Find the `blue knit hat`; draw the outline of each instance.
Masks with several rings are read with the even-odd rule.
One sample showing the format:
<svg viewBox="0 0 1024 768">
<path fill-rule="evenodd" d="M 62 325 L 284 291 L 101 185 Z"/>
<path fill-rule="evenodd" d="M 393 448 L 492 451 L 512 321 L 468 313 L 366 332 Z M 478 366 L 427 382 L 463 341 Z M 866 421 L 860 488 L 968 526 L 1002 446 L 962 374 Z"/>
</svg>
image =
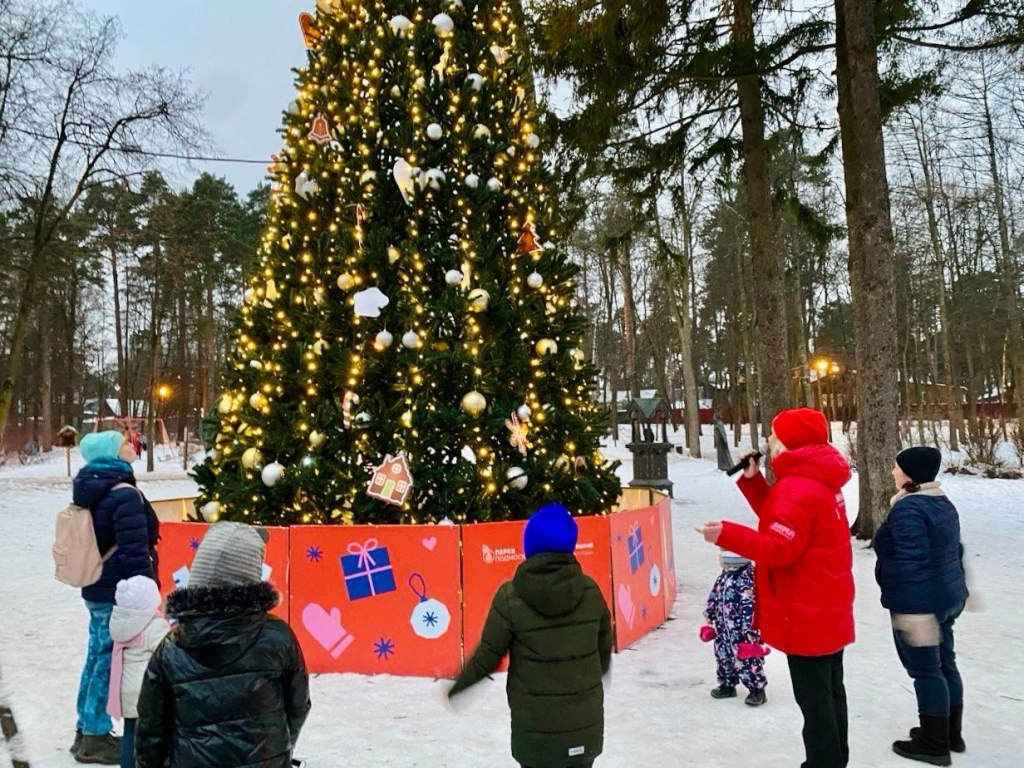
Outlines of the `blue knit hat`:
<svg viewBox="0 0 1024 768">
<path fill-rule="evenodd" d="M 578 536 L 578 525 L 566 508 L 559 504 L 553 503 L 544 506 L 529 519 L 524 532 L 524 552 L 527 559 L 537 554 L 550 553 L 563 553 L 570 554 L 575 552 Z"/>
<path fill-rule="evenodd" d="M 101 459 L 117 459 L 125 438 L 120 432 L 112 430 L 87 434 L 80 442 L 80 449 L 82 457 L 88 464 Z"/>
</svg>

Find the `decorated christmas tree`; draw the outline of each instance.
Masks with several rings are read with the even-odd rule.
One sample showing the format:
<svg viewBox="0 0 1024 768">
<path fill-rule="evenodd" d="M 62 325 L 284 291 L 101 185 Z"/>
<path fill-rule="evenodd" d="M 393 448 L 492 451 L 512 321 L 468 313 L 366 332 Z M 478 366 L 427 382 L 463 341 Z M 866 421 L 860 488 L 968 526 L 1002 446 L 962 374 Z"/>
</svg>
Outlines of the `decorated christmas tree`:
<svg viewBox="0 0 1024 768">
<path fill-rule="evenodd" d="M 573 297 L 576 269 L 558 245 L 552 189 L 534 119 L 536 111 L 514 7 L 500 0 L 322 0 L 299 20 L 309 60 L 297 74 L 297 98 L 286 108 L 283 148 L 271 167 L 274 185 L 260 263 L 241 309 L 224 392 L 218 407 L 219 429 L 210 459 L 198 470 L 203 516 L 268 524 L 457 522 L 520 519 L 548 500 L 558 500 L 579 514 L 609 511 L 617 499 L 620 484 L 597 448 L 608 420 L 593 400 L 594 373 L 580 347 L 587 324 Z"/>
</svg>

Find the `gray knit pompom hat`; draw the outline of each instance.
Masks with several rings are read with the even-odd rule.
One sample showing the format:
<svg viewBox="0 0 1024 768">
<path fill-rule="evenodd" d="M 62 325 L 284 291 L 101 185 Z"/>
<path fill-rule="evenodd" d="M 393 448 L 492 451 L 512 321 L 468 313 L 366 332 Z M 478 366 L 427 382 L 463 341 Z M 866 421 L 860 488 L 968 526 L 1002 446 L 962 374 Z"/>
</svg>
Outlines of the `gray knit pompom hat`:
<svg viewBox="0 0 1024 768">
<path fill-rule="evenodd" d="M 236 522 L 219 522 L 209 529 L 198 549 L 190 572 L 189 588 L 246 586 L 261 583 L 267 531 Z"/>
</svg>

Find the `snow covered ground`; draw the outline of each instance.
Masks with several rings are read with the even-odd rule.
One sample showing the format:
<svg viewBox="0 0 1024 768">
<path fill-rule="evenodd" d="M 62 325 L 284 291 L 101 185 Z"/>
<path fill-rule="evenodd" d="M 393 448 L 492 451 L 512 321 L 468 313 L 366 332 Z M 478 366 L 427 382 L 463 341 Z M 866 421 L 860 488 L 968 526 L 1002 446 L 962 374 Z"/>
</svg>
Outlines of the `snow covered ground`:
<svg viewBox="0 0 1024 768">
<path fill-rule="evenodd" d="M 801 762 L 800 717 L 793 699 L 784 657 L 775 653 L 768 658 L 769 705 L 757 710 L 746 709 L 741 700 L 713 701 L 707 693 L 715 685 L 713 652 L 696 637 L 704 601 L 717 572 L 716 553 L 692 529 L 708 519 L 753 520 L 739 493 L 711 462 L 671 456 L 671 475 L 676 484 L 674 521 L 679 598 L 672 621 L 615 659 L 608 696 L 606 753 L 597 765 L 618 768 L 657 766 L 795 766 Z M 68 487 L 62 462 L 0 472 L 0 668 L 33 768 L 75 765 L 66 751 L 73 734 L 76 683 L 86 644 L 86 612 L 75 592 L 53 581 L 50 549 L 53 516 L 67 501 Z M 947 488 L 960 509 L 976 592 L 984 598 L 982 612 L 965 614 L 957 627 L 959 656 L 967 688 L 966 738 L 969 752 L 954 759 L 957 766 L 1008 768 L 1024 764 L 1024 611 L 1024 578 L 1024 482 L 947 477 Z M 480 686 L 455 716 L 440 707 L 440 683 L 416 679 L 323 675 L 312 681 L 314 708 L 298 748 L 310 768 L 358 764 L 406 768 L 515 768 L 508 751 L 509 728 L 502 677 Z M 846 672 L 850 703 L 852 767 L 907 766 L 889 748 L 915 720 L 914 692 L 893 650 L 887 614 L 880 608 L 873 578 L 873 553 L 856 544 L 858 642 L 847 652 Z M 141 486 L 155 499 L 193 492 L 192 482 L 168 466 L 150 479 L 140 469 Z M 607 449 L 608 458 L 628 458 L 622 442 Z M 847 489 L 848 506 L 856 510 L 856 482 Z M 11 765 L 0 741 L 0 768 Z M 622 477 L 631 478 L 628 462 Z"/>
</svg>

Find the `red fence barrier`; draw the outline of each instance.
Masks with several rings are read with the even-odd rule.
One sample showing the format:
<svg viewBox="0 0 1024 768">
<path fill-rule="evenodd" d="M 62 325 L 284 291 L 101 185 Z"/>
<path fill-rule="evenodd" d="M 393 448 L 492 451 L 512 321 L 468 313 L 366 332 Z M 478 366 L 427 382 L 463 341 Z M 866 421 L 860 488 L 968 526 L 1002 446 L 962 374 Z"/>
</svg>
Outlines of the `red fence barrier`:
<svg viewBox="0 0 1024 768">
<path fill-rule="evenodd" d="M 461 526 L 304 526 L 269 529 L 265 573 L 283 596 L 276 614 L 290 621 L 312 672 L 345 672 L 452 678 L 478 644 L 491 602 L 501 584 L 511 579 L 523 557 L 522 547 L 523 521 Z M 625 490 L 619 507 L 634 507 L 604 517 L 577 517 L 580 530 L 576 554 L 584 571 L 596 581 L 612 610 L 619 652 L 662 624 L 677 599 L 669 499 L 653 500 L 647 491 Z M 161 527 L 160 574 L 164 594 L 187 584 L 194 555 L 209 525 L 193 523 L 163 523 Z"/>
</svg>

